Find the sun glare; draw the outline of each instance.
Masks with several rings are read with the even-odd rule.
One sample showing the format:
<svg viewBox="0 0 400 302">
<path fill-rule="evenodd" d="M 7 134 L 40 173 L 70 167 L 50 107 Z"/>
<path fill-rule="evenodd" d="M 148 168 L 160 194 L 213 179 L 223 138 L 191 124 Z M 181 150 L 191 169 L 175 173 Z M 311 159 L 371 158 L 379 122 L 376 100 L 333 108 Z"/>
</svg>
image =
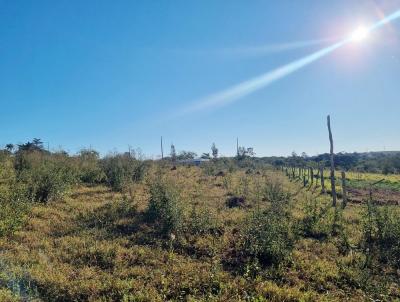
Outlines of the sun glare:
<svg viewBox="0 0 400 302">
<path fill-rule="evenodd" d="M 350 36 L 351 40 L 355 41 L 359 41 L 363 40 L 368 37 L 369 31 L 366 27 L 362 26 L 359 26 Z"/>
</svg>

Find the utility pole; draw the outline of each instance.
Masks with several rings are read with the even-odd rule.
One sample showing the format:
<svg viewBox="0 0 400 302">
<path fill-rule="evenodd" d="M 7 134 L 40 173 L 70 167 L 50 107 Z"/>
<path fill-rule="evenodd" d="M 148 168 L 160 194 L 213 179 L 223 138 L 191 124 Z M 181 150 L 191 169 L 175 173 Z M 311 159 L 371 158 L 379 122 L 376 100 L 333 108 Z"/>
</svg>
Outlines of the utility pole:
<svg viewBox="0 0 400 302">
<path fill-rule="evenodd" d="M 163 160 L 163 139 L 161 135 L 161 154 Z"/>
<path fill-rule="evenodd" d="M 330 115 L 328 115 L 327 118 L 327 123 L 329 135 L 330 147 L 330 174 L 331 182 L 332 202 L 332 206 L 336 207 L 336 195 L 335 180 L 335 176 L 334 157 L 333 140 L 330 123 Z"/>
</svg>

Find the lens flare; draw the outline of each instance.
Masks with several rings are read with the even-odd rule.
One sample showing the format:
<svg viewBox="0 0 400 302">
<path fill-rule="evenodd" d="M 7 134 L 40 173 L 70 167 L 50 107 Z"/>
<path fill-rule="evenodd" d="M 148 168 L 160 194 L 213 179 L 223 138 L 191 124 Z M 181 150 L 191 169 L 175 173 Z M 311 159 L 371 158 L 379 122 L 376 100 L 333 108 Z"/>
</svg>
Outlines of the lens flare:
<svg viewBox="0 0 400 302">
<path fill-rule="evenodd" d="M 340 41 L 311 54 L 282 66 L 259 76 L 242 82 L 229 88 L 216 93 L 212 94 L 193 103 L 176 114 L 174 114 L 179 116 L 203 110 L 221 107 L 232 103 L 246 96 L 271 84 L 276 81 L 293 73 L 331 53 L 341 47 L 355 41 L 360 41 L 366 38 L 369 33 L 376 30 L 390 22 L 400 18 L 400 9 L 375 23 L 367 27 L 360 27 L 349 36 Z"/>
<path fill-rule="evenodd" d="M 368 37 L 370 30 L 367 28 L 363 26 L 359 26 L 350 36 L 351 40 L 358 42 L 356 41 L 361 41 Z"/>
</svg>

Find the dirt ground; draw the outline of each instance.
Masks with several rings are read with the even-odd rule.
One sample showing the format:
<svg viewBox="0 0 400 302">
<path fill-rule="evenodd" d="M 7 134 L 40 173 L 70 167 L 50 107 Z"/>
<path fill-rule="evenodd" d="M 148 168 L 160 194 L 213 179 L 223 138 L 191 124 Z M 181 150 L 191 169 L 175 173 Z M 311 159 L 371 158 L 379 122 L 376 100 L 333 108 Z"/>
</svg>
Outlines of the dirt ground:
<svg viewBox="0 0 400 302">
<path fill-rule="evenodd" d="M 380 204 L 396 205 L 400 205 L 400 191 L 389 190 L 377 189 L 372 189 L 372 200 L 377 203 Z M 350 188 L 348 189 L 349 197 L 349 201 L 355 203 L 365 203 L 369 198 L 370 193 L 368 189 Z"/>
</svg>

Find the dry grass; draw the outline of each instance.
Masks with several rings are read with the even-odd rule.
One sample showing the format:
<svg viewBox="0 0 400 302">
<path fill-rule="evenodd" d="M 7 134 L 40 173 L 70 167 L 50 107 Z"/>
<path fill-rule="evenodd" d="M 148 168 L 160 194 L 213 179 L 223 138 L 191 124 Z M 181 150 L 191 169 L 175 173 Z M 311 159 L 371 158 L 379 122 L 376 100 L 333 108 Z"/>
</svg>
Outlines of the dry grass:
<svg viewBox="0 0 400 302">
<path fill-rule="evenodd" d="M 160 238 L 154 228 L 144 218 L 149 196 L 147 184 L 161 175 L 157 168 L 152 168 L 144 181 L 134 186 L 124 194 L 114 193 L 105 187 L 78 187 L 66 200 L 45 205 L 34 205 L 25 228 L 11 237 L 0 239 L 0 245 L 3 274 L 0 278 L 0 289 L 5 279 L 13 280 L 22 296 L 36 297 L 41 301 L 236 301 L 361 301 L 379 297 L 384 300 L 399 299 L 398 280 L 392 277 L 387 285 L 382 281 L 377 270 L 368 279 L 364 279 L 364 271 L 357 266 L 364 258 L 356 247 L 360 235 L 360 221 L 361 205 L 349 205 L 344 214 L 345 227 L 352 249 L 350 253 L 342 254 L 338 248 L 338 238 L 330 237 L 324 240 L 299 237 L 289 262 L 282 267 L 266 269 L 253 277 L 226 267 L 225 262 L 233 243 L 239 239 L 238 231 L 248 213 L 257 207 L 267 206 L 268 202 L 263 200 L 263 190 L 266 182 L 277 181 L 283 184 L 283 189 L 292 193 L 291 206 L 294 219 L 299 222 L 304 215 L 304 203 L 312 197 L 312 190 L 300 189 L 299 184 L 290 182 L 279 172 L 266 170 L 248 175 L 243 171 L 228 173 L 222 177 L 208 176 L 198 167 L 178 167 L 177 171 L 163 168 L 162 175 L 178 189 L 186 213 L 202 211 L 215 219 L 218 232 L 206 234 L 188 234 L 180 238 L 170 239 Z M 245 195 L 247 207 L 227 208 L 225 202 L 232 195 Z M 18 301 L 9 290 L 1 289 L 0 301 Z M 362 279 L 371 283 L 369 287 L 362 285 Z M 323 200 L 329 197 L 318 197 Z"/>
</svg>

